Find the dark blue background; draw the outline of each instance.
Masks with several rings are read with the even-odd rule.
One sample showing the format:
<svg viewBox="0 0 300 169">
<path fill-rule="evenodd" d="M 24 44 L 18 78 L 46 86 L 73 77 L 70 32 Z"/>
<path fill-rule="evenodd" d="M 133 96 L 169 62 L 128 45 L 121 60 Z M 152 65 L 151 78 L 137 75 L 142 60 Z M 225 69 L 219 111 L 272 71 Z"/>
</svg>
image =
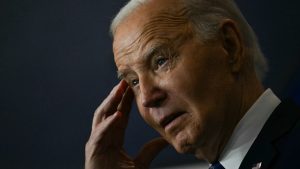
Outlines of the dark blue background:
<svg viewBox="0 0 300 169">
<path fill-rule="evenodd" d="M 108 32 L 110 21 L 125 1 L 93 0 L 1 0 L 0 5 L 0 15 L 1 21 L 0 34 L 0 167 L 4 169 L 75 169 L 83 168 L 84 160 L 84 145 L 88 138 L 94 110 L 109 92 L 113 85 L 117 83 L 116 73 L 111 50 L 111 39 Z M 264 83 L 266 87 L 271 87 L 281 98 L 294 97 L 300 104 L 299 38 L 300 25 L 299 20 L 299 2 L 295 0 L 284 1 L 274 0 L 257 0 L 247 1 L 237 0 L 238 3 L 246 17 L 258 35 L 263 51 L 269 60 L 270 70 Z M 130 154 L 135 154 L 143 143 L 157 134 L 144 124 L 135 109 L 131 115 L 130 124 L 127 131 L 126 148 Z M 195 160 L 192 156 L 182 155 L 177 155 L 170 147 L 160 155 L 154 162 L 154 166 L 189 162 Z"/>
</svg>

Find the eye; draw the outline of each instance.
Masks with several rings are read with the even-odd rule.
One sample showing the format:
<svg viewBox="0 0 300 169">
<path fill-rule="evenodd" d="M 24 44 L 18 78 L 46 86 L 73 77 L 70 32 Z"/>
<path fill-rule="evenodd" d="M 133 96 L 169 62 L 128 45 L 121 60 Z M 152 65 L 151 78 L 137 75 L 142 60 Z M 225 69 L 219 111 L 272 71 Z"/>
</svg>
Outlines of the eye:
<svg viewBox="0 0 300 169">
<path fill-rule="evenodd" d="M 132 82 L 130 83 L 133 88 L 135 86 L 138 85 L 139 81 L 138 79 L 134 79 L 130 81 Z"/>
<path fill-rule="evenodd" d="M 168 58 L 164 57 L 159 57 L 155 60 L 157 61 L 155 62 L 158 67 L 163 66 L 168 60 Z"/>
</svg>

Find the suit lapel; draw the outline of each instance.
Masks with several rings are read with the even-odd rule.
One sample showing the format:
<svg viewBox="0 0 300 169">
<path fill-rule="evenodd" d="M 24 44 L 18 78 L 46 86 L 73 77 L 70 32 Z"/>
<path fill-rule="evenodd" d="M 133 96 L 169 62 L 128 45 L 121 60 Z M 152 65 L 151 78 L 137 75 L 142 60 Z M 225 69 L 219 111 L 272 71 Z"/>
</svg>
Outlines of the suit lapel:
<svg viewBox="0 0 300 169">
<path fill-rule="evenodd" d="M 276 141 L 283 136 L 294 126 L 296 122 L 299 118 L 299 114 L 295 111 L 296 109 L 291 102 L 283 102 L 278 106 L 267 121 L 263 128 L 243 160 L 239 169 L 252 169 L 255 164 L 261 163 L 261 169 L 265 169 L 270 167 L 272 160 L 280 153 L 276 147 Z"/>
<path fill-rule="evenodd" d="M 256 164 L 261 163 L 261 167 L 264 168 L 268 168 L 273 158 L 274 159 L 276 156 L 276 149 L 270 144 L 256 144 L 258 145 L 253 145 L 242 162 L 241 167 L 240 165 L 239 169 L 250 169 L 254 168 Z"/>
</svg>

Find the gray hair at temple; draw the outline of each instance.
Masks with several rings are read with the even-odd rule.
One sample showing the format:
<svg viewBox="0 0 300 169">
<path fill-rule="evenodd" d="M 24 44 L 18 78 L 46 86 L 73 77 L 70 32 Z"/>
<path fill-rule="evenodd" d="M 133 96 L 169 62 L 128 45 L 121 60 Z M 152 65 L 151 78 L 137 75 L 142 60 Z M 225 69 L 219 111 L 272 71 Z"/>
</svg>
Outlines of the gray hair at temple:
<svg viewBox="0 0 300 169">
<path fill-rule="evenodd" d="M 189 11 L 187 16 L 196 31 L 200 36 L 202 42 L 212 39 L 217 35 L 218 31 L 218 27 L 221 21 L 225 19 L 231 19 L 235 21 L 242 35 L 241 35 L 244 42 L 248 49 L 248 56 L 252 57 L 252 61 L 257 75 L 260 80 L 264 80 L 263 79 L 268 68 L 266 59 L 260 49 L 258 41 L 254 32 L 243 16 L 239 9 L 233 0 L 179 0 L 185 8 Z M 114 36 L 117 27 L 133 10 L 142 5 L 148 2 L 150 0 L 130 0 L 119 12 L 113 20 L 110 29 L 112 36 Z"/>
</svg>

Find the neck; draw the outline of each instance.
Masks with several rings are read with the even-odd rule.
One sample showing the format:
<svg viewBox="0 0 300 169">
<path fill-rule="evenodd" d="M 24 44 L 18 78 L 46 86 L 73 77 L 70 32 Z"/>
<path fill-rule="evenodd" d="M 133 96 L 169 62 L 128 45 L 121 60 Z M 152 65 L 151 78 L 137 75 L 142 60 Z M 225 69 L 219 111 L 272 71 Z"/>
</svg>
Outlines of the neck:
<svg viewBox="0 0 300 169">
<path fill-rule="evenodd" d="M 232 91 L 230 92 L 233 99 L 228 102 L 227 110 L 224 116 L 225 123 L 223 125 L 219 134 L 215 139 L 220 141 L 216 141 L 217 150 L 213 152 L 211 150 L 207 149 L 203 151 L 203 149 L 196 153 L 196 157 L 203 159 L 203 156 L 205 160 L 211 163 L 218 160 L 219 156 L 223 151 L 234 130 L 236 126 L 250 108 L 260 96 L 263 93 L 264 89 L 262 85 L 256 77 L 255 73 L 254 75 L 250 76 L 241 76 L 237 81 L 236 85 L 234 85 Z"/>
<path fill-rule="evenodd" d="M 251 78 L 243 79 L 241 81 L 240 102 L 239 102 L 240 104 L 238 112 L 239 112 L 236 124 L 237 124 L 250 108 L 261 95 L 264 91 L 265 90 L 261 83 L 256 77 L 257 76 L 253 75 L 249 77 Z"/>
<path fill-rule="evenodd" d="M 250 108 L 256 101 L 261 95 L 264 91 L 264 88 L 260 81 L 257 79 L 255 73 L 251 75 L 245 76 L 241 76 L 239 79 L 238 86 L 236 86 L 235 98 L 231 104 L 231 110 L 229 107 L 230 114 L 227 120 L 228 122 L 227 126 L 229 126 L 227 131 L 224 131 L 224 140 L 221 144 L 218 154 L 218 158 L 220 154 L 221 154 L 230 138 L 235 128 L 239 122 L 244 116 Z"/>
</svg>

